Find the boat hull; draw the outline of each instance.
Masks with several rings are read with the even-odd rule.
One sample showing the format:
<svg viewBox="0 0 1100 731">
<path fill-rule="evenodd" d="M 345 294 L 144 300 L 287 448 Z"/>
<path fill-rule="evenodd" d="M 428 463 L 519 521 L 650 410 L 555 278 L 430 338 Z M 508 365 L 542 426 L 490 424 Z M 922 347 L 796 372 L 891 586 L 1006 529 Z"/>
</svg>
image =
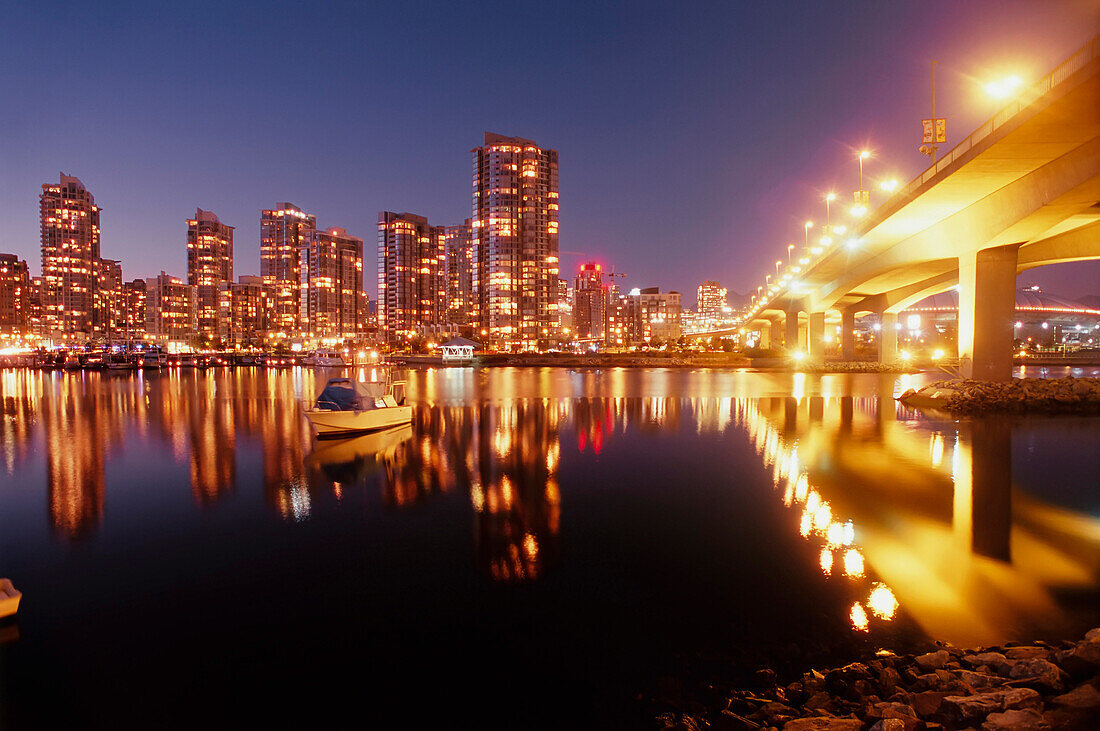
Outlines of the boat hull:
<svg viewBox="0 0 1100 731">
<path fill-rule="evenodd" d="M 305 412 L 317 437 L 322 438 L 336 438 L 382 430 L 410 423 L 412 419 L 412 406 L 395 406 L 361 411 L 335 411 L 313 410 Z"/>
</svg>

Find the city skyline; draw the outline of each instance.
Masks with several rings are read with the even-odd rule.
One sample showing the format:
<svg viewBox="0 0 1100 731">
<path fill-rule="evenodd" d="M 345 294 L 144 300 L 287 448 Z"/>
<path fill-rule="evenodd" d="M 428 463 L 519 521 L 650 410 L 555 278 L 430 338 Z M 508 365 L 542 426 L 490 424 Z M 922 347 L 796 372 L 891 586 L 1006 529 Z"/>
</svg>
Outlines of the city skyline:
<svg viewBox="0 0 1100 731">
<path fill-rule="evenodd" d="M 52 29 L 82 46 L 107 43 L 120 31 L 136 37 L 131 51 L 101 52 L 95 61 L 102 87 L 71 135 L 51 134 L 63 120 L 39 116 L 54 92 L 25 80 L 5 82 L 6 93 L 27 101 L 0 114 L 0 129 L 10 142 L 0 185 L 0 211 L 11 224 L 0 249 L 35 262 L 38 236 L 27 193 L 61 170 L 83 179 L 104 210 L 103 254 L 123 261 L 128 277 L 185 272 L 178 223 L 198 207 L 213 211 L 236 230 L 237 259 L 247 263 L 260 246 L 254 211 L 287 199 L 369 241 L 378 210 L 415 210 L 441 225 L 458 225 L 468 216 L 463 155 L 486 129 L 518 134 L 562 151 L 565 164 L 561 185 L 566 214 L 561 221 L 561 271 L 571 273 L 588 259 L 613 264 L 628 274 L 626 285 L 693 291 L 700 280 L 717 279 L 738 294 L 752 289 L 806 218 L 822 218 L 820 194 L 828 188 L 847 196 L 855 186 L 854 148 L 870 145 L 869 177 L 890 173 L 906 181 L 927 163 L 916 150 L 916 128 L 926 113 L 929 61 L 939 60 L 938 102 L 948 120 L 948 146 L 961 139 L 997 108 L 976 92 L 984 76 L 1010 65 L 1033 78 L 1055 64 L 1093 31 L 1096 13 L 1090 3 L 1072 2 L 1049 8 L 1017 3 L 1013 12 L 986 14 L 983 7 L 932 3 L 919 9 L 861 6 L 793 11 L 795 6 L 729 9 L 671 19 L 656 7 L 625 14 L 567 6 L 543 12 L 521 7 L 503 26 L 543 19 L 549 27 L 534 46 L 534 67 L 546 78 L 532 102 L 509 106 L 465 76 L 473 63 L 486 70 L 484 51 L 462 59 L 448 42 L 421 61 L 401 53 L 391 69 L 399 82 L 428 80 L 442 58 L 456 60 L 456 69 L 429 80 L 456 112 L 447 122 L 395 123 L 349 89 L 365 79 L 367 91 L 387 86 L 364 61 L 334 75 L 322 75 L 340 58 L 282 60 L 275 66 L 297 81 L 323 77 L 322 93 L 352 101 L 359 125 L 338 117 L 260 110 L 255 95 L 273 83 L 256 74 L 271 52 L 229 30 L 218 31 L 242 68 L 230 74 L 198 59 L 167 61 L 130 84 L 128 54 L 142 52 L 155 60 L 178 42 L 169 22 L 148 39 L 140 33 L 151 19 L 110 8 L 78 33 L 65 22 Z M 172 122 L 176 87 L 222 96 L 257 87 L 217 121 Z M 1028 277 L 1070 298 L 1095 293 L 1097 263 L 1037 270 Z M 936 13 L 966 26 L 981 14 L 984 31 L 976 37 L 944 31 L 899 39 L 893 29 Z M 322 10 L 303 19 L 305 36 L 319 39 L 356 11 Z M 409 13 L 433 27 L 453 21 L 465 29 L 473 22 L 451 10 L 417 7 Z M 42 48 L 14 32 L 9 68 L 42 60 Z M 661 71 L 642 52 L 664 37 L 664 24 L 682 35 L 660 58 L 672 70 Z M 522 88 L 525 69 L 500 68 L 493 73 L 508 96 Z M 32 40 L 45 30 L 44 21 L 14 10 L 12 24 Z M 753 39 L 754 31 L 782 27 L 789 42 L 772 49 Z M 214 10 L 210 19 L 234 20 L 249 8 Z M 283 20 L 264 21 L 276 36 L 290 32 Z M 579 42 L 579 59 L 564 59 L 560 50 Z M 132 89 L 124 101 L 107 102 L 116 87 Z M 834 43 L 837 34 L 854 34 L 861 43 Z M 756 78 L 766 69 L 776 72 L 766 85 Z M 803 102 L 816 114 L 798 114 Z M 369 276 L 366 291 L 377 296 Z"/>
</svg>

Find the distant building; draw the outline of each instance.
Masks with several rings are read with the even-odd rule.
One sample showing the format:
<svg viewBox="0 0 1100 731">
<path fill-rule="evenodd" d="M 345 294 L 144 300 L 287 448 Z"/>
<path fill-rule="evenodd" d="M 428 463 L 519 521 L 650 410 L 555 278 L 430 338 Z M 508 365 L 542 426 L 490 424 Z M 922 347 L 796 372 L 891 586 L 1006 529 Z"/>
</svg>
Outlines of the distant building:
<svg viewBox="0 0 1100 731">
<path fill-rule="evenodd" d="M 348 235 L 343 228 L 336 227 L 326 230 L 314 230 L 309 234 L 307 242 L 299 251 L 300 290 L 300 330 L 312 338 L 341 340 L 356 338 L 366 325 L 361 320 L 363 288 L 363 239 Z"/>
<path fill-rule="evenodd" d="M 478 337 L 489 349 L 515 351 L 541 349 L 557 341 L 559 322 L 557 310 L 558 252 L 558 151 L 541 148 L 533 141 L 517 137 L 509 137 L 486 132 L 483 146 L 473 149 L 472 247 L 475 276 L 473 286 L 478 315 Z"/>
<path fill-rule="evenodd" d="M 94 298 L 93 321 L 93 330 L 107 340 L 115 340 L 121 337 L 125 326 L 125 295 L 123 289 L 123 273 L 120 261 L 100 258 L 95 261 L 96 281 L 96 290 Z"/>
<path fill-rule="evenodd" d="M 299 207 L 287 202 L 277 204 L 275 209 L 261 211 L 260 244 L 260 273 L 271 294 L 271 309 L 270 324 L 272 329 L 290 336 L 298 332 L 301 324 L 301 293 L 300 249 L 307 247 L 316 228 L 316 216 L 304 213 Z"/>
<path fill-rule="evenodd" d="M 17 336 L 30 334 L 29 320 L 30 310 L 30 279 L 28 266 L 25 260 L 21 260 L 13 254 L 0 254 L 0 335 Z"/>
<path fill-rule="evenodd" d="M 602 343 L 605 339 L 607 332 L 608 289 L 604 282 L 601 265 L 594 263 L 583 264 L 576 276 L 573 299 L 573 333 L 575 339 L 590 339 Z"/>
<path fill-rule="evenodd" d="M 571 339 L 574 322 L 573 319 L 573 291 L 566 279 L 559 278 L 557 295 L 559 327 L 566 340 Z"/>
<path fill-rule="evenodd" d="M 262 277 L 253 275 L 241 275 L 238 282 L 230 284 L 230 340 L 233 345 L 244 347 L 254 346 L 258 347 L 264 345 L 264 338 L 270 327 L 269 315 L 270 305 L 269 288 L 264 285 Z"/>
<path fill-rule="evenodd" d="M 91 194 L 79 179 L 62 173 L 58 184 L 43 184 L 40 199 L 40 229 L 46 329 L 62 338 L 81 340 L 91 338 L 96 330 L 93 325 L 97 285 L 97 263 L 100 257 L 100 210 Z"/>
<path fill-rule="evenodd" d="M 195 334 L 197 303 L 195 288 L 162 271 L 158 277 L 146 279 L 147 294 L 146 305 L 146 333 L 156 339 L 179 342 L 190 342 Z"/>
<path fill-rule="evenodd" d="M 194 218 L 188 220 L 187 242 L 188 284 L 194 287 L 197 305 L 196 321 L 198 334 L 211 338 L 226 338 L 229 333 L 229 303 L 228 286 L 233 280 L 233 243 L 234 227 L 221 223 L 216 214 L 198 208 Z"/>
<path fill-rule="evenodd" d="M 730 317 L 732 311 L 728 304 L 727 297 L 728 290 L 716 281 L 705 281 L 698 286 L 697 301 L 697 326 L 706 329 L 715 327 L 724 322 Z"/>
<path fill-rule="evenodd" d="M 425 217 L 409 213 L 380 212 L 378 220 L 378 326 L 387 342 L 405 341 L 422 334 L 441 332 L 444 321 L 446 291 L 444 282 L 445 227 L 430 225 Z"/>
<path fill-rule="evenodd" d="M 126 340 L 139 340 L 144 339 L 147 333 L 146 319 L 147 315 L 147 284 L 145 279 L 136 279 L 123 284 L 124 303 L 123 336 Z"/>
<path fill-rule="evenodd" d="M 478 315 L 473 287 L 474 271 L 471 219 L 466 219 L 463 224 L 445 227 L 445 279 L 447 310 L 446 322 L 458 326 L 465 326 L 477 323 Z"/>
<path fill-rule="evenodd" d="M 661 294 L 658 287 L 631 290 L 626 299 L 625 316 L 628 341 L 635 344 L 646 343 L 665 344 L 676 341 L 682 334 L 681 311 L 681 293 L 673 291 Z"/>
</svg>

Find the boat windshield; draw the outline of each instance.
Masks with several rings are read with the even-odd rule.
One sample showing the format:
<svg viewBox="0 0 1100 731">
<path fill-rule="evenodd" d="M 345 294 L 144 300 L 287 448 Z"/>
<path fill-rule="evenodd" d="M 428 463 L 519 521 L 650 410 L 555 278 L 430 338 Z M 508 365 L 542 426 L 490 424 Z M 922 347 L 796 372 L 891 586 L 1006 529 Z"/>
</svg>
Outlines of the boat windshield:
<svg viewBox="0 0 1100 731">
<path fill-rule="evenodd" d="M 385 392 L 384 384 L 373 382 L 366 383 L 354 381 L 348 378 L 340 378 L 329 380 L 317 399 L 316 408 L 323 410 L 348 411 L 354 410 L 358 411 L 376 408 L 376 400 L 381 399 Z"/>
</svg>

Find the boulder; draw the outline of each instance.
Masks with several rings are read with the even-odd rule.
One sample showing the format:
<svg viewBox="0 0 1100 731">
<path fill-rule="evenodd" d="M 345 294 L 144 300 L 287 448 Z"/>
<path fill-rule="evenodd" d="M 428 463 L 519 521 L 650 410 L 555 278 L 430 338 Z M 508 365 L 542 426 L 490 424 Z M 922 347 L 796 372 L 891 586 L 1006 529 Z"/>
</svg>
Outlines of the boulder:
<svg viewBox="0 0 1100 731">
<path fill-rule="evenodd" d="M 1074 676 L 1084 676 L 1093 674 L 1100 670 L 1100 641 L 1087 639 L 1076 644 L 1072 650 L 1060 654 L 1060 664 L 1065 671 Z"/>
<path fill-rule="evenodd" d="M 951 694 L 947 692 L 937 691 L 923 691 L 925 692 L 915 693 L 910 698 L 910 703 L 915 712 L 922 717 L 930 716 L 936 713 L 942 704 L 944 698 Z"/>
<path fill-rule="evenodd" d="M 970 687 L 976 689 L 987 688 L 1003 684 L 1006 681 L 998 676 L 985 673 L 977 672 L 966 670 L 961 670 L 958 674 L 961 681 Z"/>
<path fill-rule="evenodd" d="M 849 718 L 819 717 L 793 719 L 787 722 L 782 728 L 786 731 L 861 731 L 863 724 L 859 719 Z"/>
<path fill-rule="evenodd" d="M 986 692 L 971 696 L 945 696 L 938 714 L 956 725 L 967 725 L 981 720 L 991 713 L 1011 709 L 1017 709 L 1039 705 L 1042 696 L 1036 691 L 1029 688 L 1013 688 Z"/>
<path fill-rule="evenodd" d="M 1019 646 L 1007 648 L 1004 653 L 1007 659 L 1012 660 L 1031 659 L 1035 658 L 1048 659 L 1051 651 L 1047 648 L 1036 646 Z"/>
<path fill-rule="evenodd" d="M 927 672 L 944 667 L 951 658 L 950 654 L 945 650 L 939 650 L 939 651 L 927 653 L 916 657 L 914 661 L 918 667 Z"/>
<path fill-rule="evenodd" d="M 1084 710 L 1100 709 L 1100 691 L 1092 683 L 1086 683 L 1066 693 L 1050 699 L 1051 703 L 1055 705 Z"/>
<path fill-rule="evenodd" d="M 1046 660 L 1038 658 L 1018 660 L 1010 672 L 1010 677 L 1019 680 L 1025 680 L 1030 684 L 1037 685 L 1052 691 L 1060 691 L 1064 689 L 1064 679 L 1066 674 L 1057 666 Z"/>
<path fill-rule="evenodd" d="M 985 652 L 974 655 L 966 655 L 962 658 L 964 663 L 972 668 L 976 668 L 985 665 L 989 667 L 994 671 L 1003 675 L 1007 675 L 1015 661 L 1009 661 L 1002 653 L 994 652 Z"/>
<path fill-rule="evenodd" d="M 982 731 L 1037 731 L 1043 729 L 1050 729 L 1051 725 L 1039 712 L 1033 709 L 1026 709 L 1022 710 L 1010 710 L 992 713 L 988 716 L 981 726 Z"/>
</svg>

